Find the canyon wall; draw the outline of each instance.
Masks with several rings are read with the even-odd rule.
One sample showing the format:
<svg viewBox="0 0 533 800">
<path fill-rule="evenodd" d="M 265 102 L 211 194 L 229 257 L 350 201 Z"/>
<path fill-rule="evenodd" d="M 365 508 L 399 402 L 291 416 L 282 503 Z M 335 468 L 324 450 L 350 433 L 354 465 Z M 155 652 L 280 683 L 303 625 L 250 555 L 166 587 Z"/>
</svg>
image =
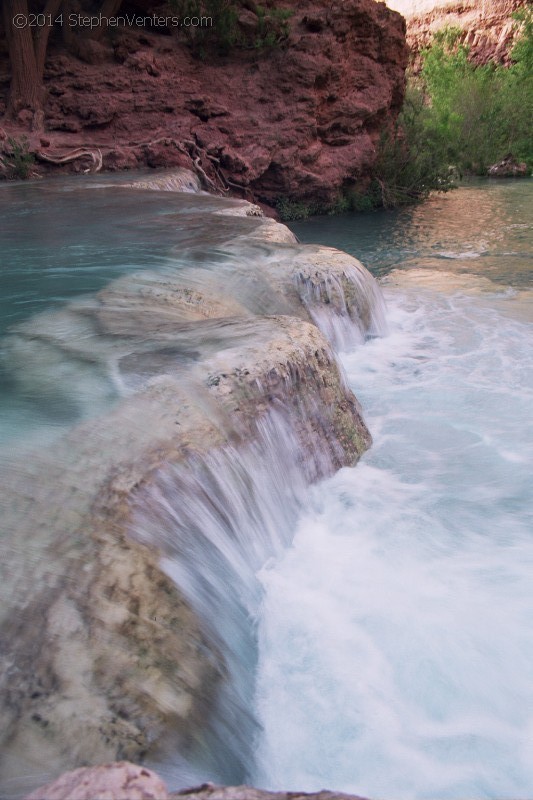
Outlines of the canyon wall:
<svg viewBox="0 0 533 800">
<path fill-rule="evenodd" d="M 141 167 L 195 166 L 207 189 L 219 188 L 273 205 L 280 197 L 309 200 L 324 206 L 335 202 L 345 185 L 365 184 L 375 158 L 375 146 L 383 129 L 394 120 L 402 104 L 407 53 L 404 18 L 375 0 L 298 0 L 290 5 L 286 38 L 275 47 L 237 48 L 226 55 L 194 56 L 182 38 L 146 28 L 124 27 L 98 41 L 86 40 L 75 58 L 54 30 L 45 71 L 46 103 L 43 135 L 29 132 L 32 147 L 46 156 L 82 147 L 100 150 L 106 170 Z M 252 40 L 260 22 L 258 16 L 244 6 L 238 22 Z M 18 120 L 3 123 L 6 135 L 18 135 L 28 113 L 23 111 Z M 6 109 L 9 81 L 5 51 L 0 113 Z M 80 160 L 73 166 L 80 171 L 91 165 Z"/>
<path fill-rule="evenodd" d="M 516 26 L 511 14 L 528 4 L 523 0 L 463 0 L 459 2 L 452 0 L 452 2 L 438 2 L 430 4 L 418 4 L 414 1 L 405 13 L 407 21 L 407 38 L 410 49 L 414 54 L 429 45 L 435 32 L 445 27 L 459 27 L 463 30 L 462 41 L 470 47 L 473 59 L 479 63 L 486 63 L 491 60 L 501 63 L 508 63 L 513 44 L 516 37 Z"/>
</svg>

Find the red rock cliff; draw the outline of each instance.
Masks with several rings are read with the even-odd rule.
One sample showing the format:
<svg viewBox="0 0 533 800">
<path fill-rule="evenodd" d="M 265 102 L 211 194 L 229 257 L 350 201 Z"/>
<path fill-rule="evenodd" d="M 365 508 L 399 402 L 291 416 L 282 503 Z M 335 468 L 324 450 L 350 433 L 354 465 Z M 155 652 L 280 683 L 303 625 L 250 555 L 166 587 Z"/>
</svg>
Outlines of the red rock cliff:
<svg viewBox="0 0 533 800">
<path fill-rule="evenodd" d="M 229 186 L 233 192 L 273 204 L 280 196 L 331 203 L 346 184 L 364 182 L 375 157 L 375 145 L 381 131 L 396 115 L 402 103 L 407 55 L 404 18 L 374 0 L 296 0 L 290 4 L 289 36 L 280 47 L 264 51 L 242 50 L 225 57 L 196 60 L 182 41 L 144 29 L 122 29 L 112 42 L 96 42 L 80 61 L 52 40 L 45 76 L 48 97 L 45 109 L 45 135 L 41 137 L 46 152 L 89 145 L 100 148 L 105 169 L 144 166 L 191 166 L 191 159 L 215 184 Z M 31 145 L 41 146 L 35 134 Z"/>
<path fill-rule="evenodd" d="M 460 27 L 463 31 L 463 41 L 470 46 L 472 57 L 479 63 L 486 63 L 491 60 L 507 64 L 517 30 L 512 15 L 518 9 L 527 6 L 527 0 L 460 0 L 460 2 L 436 2 L 430 11 L 407 16 L 407 37 L 410 48 L 415 53 L 430 43 L 433 35 L 436 31 L 445 27 Z"/>
</svg>

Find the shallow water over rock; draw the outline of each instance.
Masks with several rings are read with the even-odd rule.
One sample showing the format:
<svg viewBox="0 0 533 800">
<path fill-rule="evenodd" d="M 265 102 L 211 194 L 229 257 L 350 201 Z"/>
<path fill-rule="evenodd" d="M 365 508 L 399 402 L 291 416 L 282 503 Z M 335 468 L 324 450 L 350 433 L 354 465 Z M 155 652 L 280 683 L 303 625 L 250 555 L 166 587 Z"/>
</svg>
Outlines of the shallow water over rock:
<svg viewBox="0 0 533 800">
<path fill-rule="evenodd" d="M 244 202 L 168 192 L 168 177 L 161 187 L 110 185 L 89 181 L 82 192 L 73 181 L 7 188 L 4 198 L 12 212 L 6 238 L 22 281 L 4 286 L 12 313 L 2 344 L 2 365 L 6 378 L 1 407 L 4 550 L 1 631 L 5 643 L 0 711 L 3 734 L 2 791 L 13 797 L 71 765 L 112 759 L 149 757 L 178 769 L 181 782 L 190 774 L 239 783 L 251 769 L 256 723 L 252 706 L 255 653 L 255 617 L 260 591 L 254 572 L 288 541 L 308 484 L 357 459 L 371 441 L 355 398 L 347 388 L 332 348 L 337 330 L 373 335 L 383 322 L 382 297 L 371 275 L 353 258 L 327 248 L 299 246 L 288 229 L 258 215 L 258 209 Z M 15 233 L 45 215 L 63 215 L 64 229 L 54 233 L 39 262 L 30 238 L 17 250 Z M 154 236 L 156 255 L 143 260 L 139 225 Z M 61 284 L 52 262 L 61 242 L 65 283 Z M 74 220 L 84 243 L 82 260 L 74 259 Z M 109 240 L 108 264 L 100 263 Z M 87 218 L 100 227 L 85 231 Z M 315 318 L 332 342 L 310 321 Z"/>
</svg>

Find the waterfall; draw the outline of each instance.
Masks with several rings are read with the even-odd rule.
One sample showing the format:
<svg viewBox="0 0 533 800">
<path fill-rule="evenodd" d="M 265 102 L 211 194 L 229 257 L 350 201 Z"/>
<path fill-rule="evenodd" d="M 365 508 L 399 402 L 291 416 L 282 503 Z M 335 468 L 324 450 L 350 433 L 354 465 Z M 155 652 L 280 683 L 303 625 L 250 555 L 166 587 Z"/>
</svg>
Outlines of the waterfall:
<svg viewBox="0 0 533 800">
<path fill-rule="evenodd" d="M 272 790 L 315 792 L 323 786 L 364 796 L 416 800 L 471 797 L 529 797 L 533 783 L 530 663 L 533 658 L 531 568 L 533 557 L 530 478 L 532 447 L 531 405 L 533 381 L 531 293 L 476 289 L 478 278 L 425 272 L 426 287 L 420 287 L 420 276 L 400 274 L 388 296 L 391 334 L 343 356 L 349 381 L 364 402 L 375 443 L 355 469 L 345 468 L 314 488 L 297 522 L 292 546 L 277 563 L 261 571 L 265 594 L 260 616 L 256 707 L 262 728 L 253 783 Z"/>
<path fill-rule="evenodd" d="M 203 458 L 196 457 L 181 465 L 167 465 L 161 468 L 155 481 L 138 499 L 132 533 L 137 539 L 161 551 L 163 569 L 176 583 L 201 619 L 215 649 L 222 653 L 227 671 L 227 680 L 220 691 L 213 718 L 209 722 L 204 754 L 193 754 L 192 760 L 200 759 L 204 776 L 230 783 L 241 782 L 253 771 L 255 738 L 257 723 L 252 712 L 257 654 L 256 625 L 262 592 L 256 573 L 268 562 L 279 557 L 290 543 L 296 520 L 304 502 L 309 481 L 315 474 L 330 475 L 334 468 L 330 455 L 315 442 L 312 453 L 304 453 L 292 429 L 290 415 L 280 407 L 257 420 L 255 439 L 241 447 L 227 445 Z"/>
<path fill-rule="evenodd" d="M 306 274 L 302 271 L 298 271 L 295 276 L 295 282 L 301 299 L 313 321 L 339 353 L 364 343 L 366 339 L 387 334 L 387 326 L 384 299 L 378 284 L 366 269 L 354 259 L 352 263 L 344 265 L 341 274 Z"/>
<path fill-rule="evenodd" d="M 2 342 L 2 363 L 11 383 L 0 399 L 1 431 L 6 433 L 4 481 L 5 573 L 0 632 L 10 644 L 6 651 L 18 670 L 3 669 L 1 786 L 9 791 L 12 777 L 29 790 L 33 779 L 90 761 L 149 758 L 166 772 L 171 785 L 189 785 L 205 778 L 233 784 L 252 777 L 259 730 L 254 710 L 258 615 L 263 591 L 256 575 L 288 548 L 311 484 L 356 461 L 370 444 L 370 436 L 330 345 L 340 349 L 382 330 L 382 302 L 374 280 L 352 257 L 333 249 L 298 245 L 288 228 L 256 216 L 256 210 L 242 202 L 168 192 L 163 202 L 141 182 L 155 246 L 138 253 L 147 231 L 139 231 L 137 193 L 99 184 L 82 199 L 102 227 L 109 217 L 118 243 L 110 265 L 102 267 L 100 241 L 80 244 L 76 236 L 62 269 L 70 280 L 41 305 L 40 261 L 28 292 L 34 313 L 10 314 L 10 330 Z M 57 189 L 67 230 L 76 189 Z M 80 288 L 78 254 L 86 249 L 85 266 L 92 279 Z M 35 752 L 34 776 L 26 778 L 30 760 Z M 71 657 L 73 629 L 78 655 Z M 123 203 L 129 225 L 120 223 Z M 158 188 L 173 188 L 165 176 Z M 56 266 L 56 241 L 49 255 Z M 108 209 L 117 206 L 119 223 Z"/>
<path fill-rule="evenodd" d="M 212 718 L 208 722 L 203 746 L 192 750 L 186 768 L 174 769 L 175 755 L 167 746 L 152 764 L 174 782 L 191 780 L 191 774 L 231 784 L 241 783 L 253 775 L 259 726 L 253 712 L 257 661 L 257 622 L 263 594 L 258 572 L 278 559 L 291 543 L 297 519 L 305 504 L 310 483 L 333 473 L 341 458 L 336 454 L 337 442 L 330 442 L 331 448 L 324 447 L 324 432 L 309 437 L 304 445 L 295 432 L 300 414 L 278 400 L 272 409 L 255 421 L 252 437 L 246 444 L 223 446 L 205 456 L 191 458 L 184 464 L 167 464 L 159 470 L 157 477 L 138 497 L 131 536 L 162 553 L 161 567 L 175 582 L 201 620 L 215 651 L 221 652 L 228 677 L 219 691 Z M 302 301 L 318 326 L 339 350 L 384 330 L 384 303 L 380 288 L 366 270 L 355 267 L 341 276 L 316 282 L 297 273 L 294 280 Z"/>
</svg>

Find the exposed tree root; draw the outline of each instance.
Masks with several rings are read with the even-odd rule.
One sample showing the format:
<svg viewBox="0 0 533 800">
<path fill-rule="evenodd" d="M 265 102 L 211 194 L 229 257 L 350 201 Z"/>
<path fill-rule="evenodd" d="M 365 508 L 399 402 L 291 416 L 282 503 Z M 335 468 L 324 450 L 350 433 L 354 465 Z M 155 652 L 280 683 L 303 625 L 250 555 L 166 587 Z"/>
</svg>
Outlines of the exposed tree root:
<svg viewBox="0 0 533 800">
<path fill-rule="evenodd" d="M 146 148 L 159 144 L 172 145 L 179 151 L 189 158 L 191 166 L 205 189 L 216 194 L 228 193 L 229 189 L 229 183 L 220 170 L 219 159 L 214 156 L 210 155 L 194 141 L 189 139 L 181 142 L 169 137 L 161 137 L 147 142 L 135 143 L 134 146 Z M 203 159 L 210 160 L 215 177 L 214 181 L 207 173 L 201 163 Z"/>
<path fill-rule="evenodd" d="M 35 150 L 35 157 L 39 160 L 58 165 L 63 164 L 70 163 L 78 159 L 86 157 L 90 157 L 93 163 L 92 166 L 84 170 L 84 173 L 98 173 L 102 168 L 103 162 L 102 151 L 98 148 L 86 148 L 80 147 L 67 153 L 61 154 L 55 154 L 46 153 L 41 150 Z"/>
</svg>

